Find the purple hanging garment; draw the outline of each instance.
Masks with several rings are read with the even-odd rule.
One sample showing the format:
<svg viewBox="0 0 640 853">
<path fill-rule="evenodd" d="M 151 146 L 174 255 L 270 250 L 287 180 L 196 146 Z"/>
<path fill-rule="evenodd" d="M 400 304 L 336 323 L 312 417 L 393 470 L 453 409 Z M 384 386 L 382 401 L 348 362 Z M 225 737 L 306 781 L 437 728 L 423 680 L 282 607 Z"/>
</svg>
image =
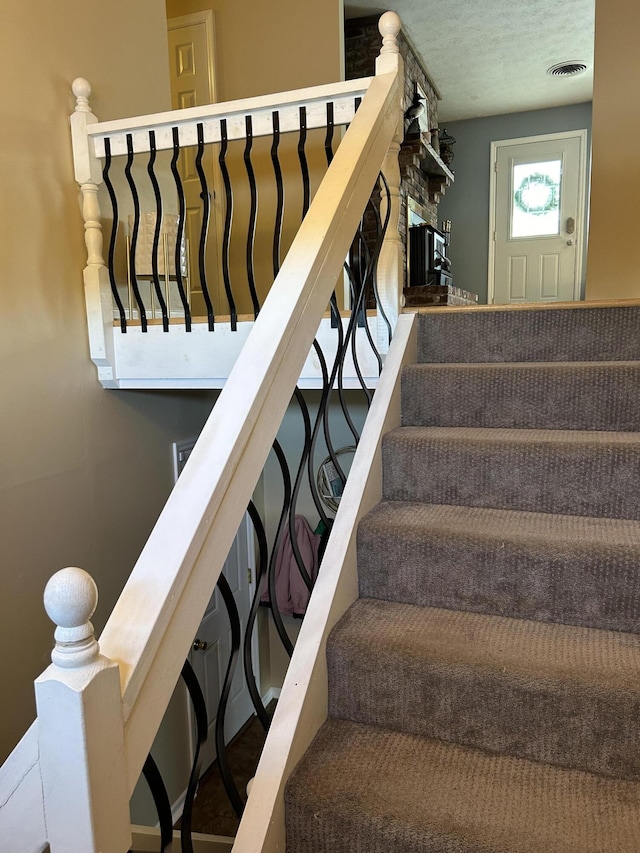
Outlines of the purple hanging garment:
<svg viewBox="0 0 640 853">
<path fill-rule="evenodd" d="M 278 608 L 281 614 L 301 616 L 305 612 L 310 594 L 299 569 L 292 546 L 288 526 L 281 541 L 276 558 L 275 571 L 276 596 Z M 295 533 L 297 545 L 305 568 L 313 582 L 317 578 L 319 560 L 318 554 L 321 536 L 313 532 L 306 519 L 300 515 L 295 515 Z M 261 598 L 262 603 L 269 603 L 269 593 L 267 588 Z"/>
</svg>

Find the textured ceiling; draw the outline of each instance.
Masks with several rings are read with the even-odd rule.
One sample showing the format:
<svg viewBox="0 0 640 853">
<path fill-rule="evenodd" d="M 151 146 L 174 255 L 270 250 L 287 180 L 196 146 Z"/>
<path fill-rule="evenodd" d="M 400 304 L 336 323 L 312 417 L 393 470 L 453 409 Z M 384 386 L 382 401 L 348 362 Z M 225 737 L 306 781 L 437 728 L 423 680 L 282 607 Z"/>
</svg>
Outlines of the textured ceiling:
<svg viewBox="0 0 640 853">
<path fill-rule="evenodd" d="M 593 82 L 593 45 L 595 0 L 468 0 L 386 0 L 385 5 L 373 6 L 371 0 L 345 0 L 347 18 L 376 14 L 391 8 L 401 16 L 404 31 L 421 56 L 442 97 L 439 112 L 441 122 L 584 102 L 591 99 Z M 586 72 L 573 78 L 553 78 L 545 73 L 549 67 L 564 61 L 584 61 L 588 67 Z"/>
</svg>

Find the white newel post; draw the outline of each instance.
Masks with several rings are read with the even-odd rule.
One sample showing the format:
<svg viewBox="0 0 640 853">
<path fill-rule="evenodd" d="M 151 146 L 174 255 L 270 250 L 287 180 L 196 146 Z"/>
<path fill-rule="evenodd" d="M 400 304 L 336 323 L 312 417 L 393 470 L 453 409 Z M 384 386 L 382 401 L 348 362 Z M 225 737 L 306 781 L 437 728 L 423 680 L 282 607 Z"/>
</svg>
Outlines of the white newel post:
<svg viewBox="0 0 640 853">
<path fill-rule="evenodd" d="M 384 160 L 382 171 L 389 186 L 389 200 L 383 186 L 380 215 L 383 222 L 390 207 L 390 215 L 385 237 L 378 262 L 377 283 L 382 306 L 393 329 L 403 305 L 404 255 L 404 247 L 399 230 L 400 208 L 400 181 L 399 154 L 403 130 L 403 95 L 397 102 L 397 129 Z M 404 88 L 404 62 L 399 52 L 398 37 L 401 27 L 400 17 L 394 12 L 388 11 L 381 16 L 378 27 L 383 40 L 381 51 L 376 61 L 376 75 L 398 72 L 401 83 L 401 93 Z M 384 353 L 388 350 L 388 328 L 379 316 L 377 340 L 379 352 Z"/>
<path fill-rule="evenodd" d="M 105 384 L 114 379 L 113 326 L 113 302 L 108 272 L 103 256 L 103 237 L 100 208 L 98 198 L 98 189 L 103 180 L 101 164 L 93 152 L 93 144 L 87 136 L 87 126 L 98 122 L 89 105 L 91 90 L 89 82 L 83 78 L 73 80 L 72 90 L 76 100 L 75 112 L 70 116 L 75 178 L 80 187 L 87 253 L 87 264 L 83 272 L 91 358 L 97 367 L 100 380 Z"/>
<path fill-rule="evenodd" d="M 38 736 L 47 836 L 52 853 L 127 853 L 131 843 L 130 820 L 119 669 L 116 663 L 100 655 L 90 619 L 97 604 L 97 588 L 91 576 L 80 568 L 66 568 L 56 573 L 47 584 L 44 595 L 45 609 L 57 627 L 55 633 L 56 644 L 52 654 L 52 664 L 35 682 Z"/>
</svg>

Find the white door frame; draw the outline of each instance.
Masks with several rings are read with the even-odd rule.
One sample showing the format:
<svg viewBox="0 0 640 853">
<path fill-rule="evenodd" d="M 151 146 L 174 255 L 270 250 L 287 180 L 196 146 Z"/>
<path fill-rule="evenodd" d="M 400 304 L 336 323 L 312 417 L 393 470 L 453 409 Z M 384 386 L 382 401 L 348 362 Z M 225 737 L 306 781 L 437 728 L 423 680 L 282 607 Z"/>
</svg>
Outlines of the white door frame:
<svg viewBox="0 0 640 853">
<path fill-rule="evenodd" d="M 580 300 L 580 294 L 584 249 L 584 242 L 586 238 L 586 206 L 585 202 L 587 153 L 587 129 L 578 130 L 501 140 L 491 142 L 490 159 L 490 192 L 489 225 L 488 280 L 488 304 L 494 304 L 495 292 L 495 235 L 497 178 L 497 158 L 499 149 L 507 146 L 576 138 L 580 140 L 578 187 L 578 196 L 575 233 L 576 247 L 576 261 L 573 300 Z"/>
</svg>

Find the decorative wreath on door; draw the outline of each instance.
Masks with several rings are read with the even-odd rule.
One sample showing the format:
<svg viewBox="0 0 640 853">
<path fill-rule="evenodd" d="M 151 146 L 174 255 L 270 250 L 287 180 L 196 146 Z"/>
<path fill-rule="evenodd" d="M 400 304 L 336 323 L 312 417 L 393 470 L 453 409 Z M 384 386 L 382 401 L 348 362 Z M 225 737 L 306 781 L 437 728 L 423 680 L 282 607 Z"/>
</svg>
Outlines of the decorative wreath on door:
<svg viewBox="0 0 640 853">
<path fill-rule="evenodd" d="M 532 173 L 523 179 L 514 195 L 515 204 L 522 212 L 538 216 L 558 209 L 559 203 L 559 185 L 556 180 L 548 175 L 541 173 Z"/>
</svg>

